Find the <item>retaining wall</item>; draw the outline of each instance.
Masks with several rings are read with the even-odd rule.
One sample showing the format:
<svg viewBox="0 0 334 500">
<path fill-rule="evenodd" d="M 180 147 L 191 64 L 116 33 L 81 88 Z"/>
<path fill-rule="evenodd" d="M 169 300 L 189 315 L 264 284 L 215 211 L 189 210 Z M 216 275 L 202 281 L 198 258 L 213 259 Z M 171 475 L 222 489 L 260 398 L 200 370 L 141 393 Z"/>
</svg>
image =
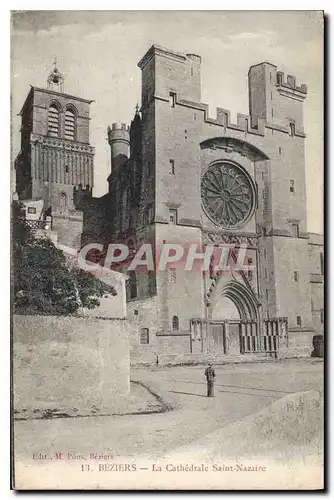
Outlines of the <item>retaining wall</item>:
<svg viewBox="0 0 334 500">
<path fill-rule="evenodd" d="M 14 410 L 21 410 L 76 408 L 81 410 L 93 407 L 108 409 L 116 399 L 128 394 L 130 387 L 130 366 L 128 325 L 126 320 L 80 317 L 34 316 L 13 315 L 13 366 Z"/>
</svg>

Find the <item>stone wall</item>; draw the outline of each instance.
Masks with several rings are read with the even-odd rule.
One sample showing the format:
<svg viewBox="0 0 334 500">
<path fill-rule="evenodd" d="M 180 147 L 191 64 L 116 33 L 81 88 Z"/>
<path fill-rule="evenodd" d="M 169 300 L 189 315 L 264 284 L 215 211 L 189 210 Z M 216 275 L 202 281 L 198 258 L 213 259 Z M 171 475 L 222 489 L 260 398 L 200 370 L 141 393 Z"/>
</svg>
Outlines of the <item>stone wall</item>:
<svg viewBox="0 0 334 500">
<path fill-rule="evenodd" d="M 323 235 L 311 233 L 309 235 L 308 247 L 309 251 L 310 281 L 311 299 L 313 324 L 316 334 L 324 334 L 324 246 Z"/>
<path fill-rule="evenodd" d="M 107 410 L 111 408 L 114 402 L 129 392 L 130 384 L 129 336 L 127 320 L 121 319 L 111 319 L 79 317 L 33 316 L 13 315 L 13 371 L 14 409 L 20 412 L 27 411 L 53 409 L 77 409 L 82 412 L 90 410 L 93 406 Z"/>
<path fill-rule="evenodd" d="M 311 282 L 311 292 L 312 308 L 312 312 L 313 326 L 315 330 L 315 333 L 324 335 L 324 286 L 323 282 Z"/>
<path fill-rule="evenodd" d="M 274 254 L 275 274 L 275 282 L 276 290 L 281 292 L 276 295 L 277 307 L 277 317 L 288 316 L 289 328 L 297 327 L 297 316 L 301 316 L 301 326 L 311 329 L 312 325 L 310 290 L 308 267 L 309 266 L 307 240 L 299 238 L 287 238 L 276 236 L 273 239 Z M 294 272 L 297 272 L 297 282 L 294 281 Z"/>
<path fill-rule="evenodd" d="M 191 353 L 192 347 L 192 341 L 190 333 L 188 334 L 183 334 L 179 335 L 175 334 L 165 335 L 167 334 L 157 336 L 157 340 L 159 347 L 159 352 L 168 354 L 169 353 L 177 353 L 186 354 Z"/>
<path fill-rule="evenodd" d="M 296 331 L 289 330 L 288 339 L 288 343 L 286 347 L 280 347 L 280 357 L 283 358 L 306 357 L 310 357 L 313 349 L 312 339 L 315 334 L 315 332 L 311 330 L 307 330 L 301 331 L 296 329 Z"/>
</svg>

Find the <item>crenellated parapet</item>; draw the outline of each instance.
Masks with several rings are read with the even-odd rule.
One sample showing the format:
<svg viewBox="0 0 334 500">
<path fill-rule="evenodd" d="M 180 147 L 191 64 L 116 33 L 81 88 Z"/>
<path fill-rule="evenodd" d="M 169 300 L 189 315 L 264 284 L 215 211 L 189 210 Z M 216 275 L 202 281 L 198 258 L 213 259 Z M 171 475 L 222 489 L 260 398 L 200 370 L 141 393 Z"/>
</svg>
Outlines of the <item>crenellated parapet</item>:
<svg viewBox="0 0 334 500">
<path fill-rule="evenodd" d="M 130 130 L 130 126 L 125 123 L 118 123 L 114 122 L 116 123 L 112 123 L 112 126 L 107 128 L 108 141 L 110 145 L 114 142 L 117 141 L 122 141 L 129 142 L 130 138 L 129 134 Z"/>
<path fill-rule="evenodd" d="M 264 137 L 266 128 L 274 129 L 287 134 L 289 133 L 288 121 L 286 125 L 269 123 L 263 118 L 257 118 L 253 124 L 250 116 L 242 113 L 237 113 L 237 122 L 233 123 L 231 120 L 231 111 L 224 108 L 216 107 L 216 117 L 211 117 L 209 114 L 209 106 L 204 103 L 197 103 L 183 99 L 178 99 L 176 95 L 176 105 L 179 105 L 203 112 L 203 116 L 204 122 L 222 127 L 226 130 L 233 130 Z M 303 130 L 296 129 L 295 135 L 301 137 L 305 137 Z"/>
<path fill-rule="evenodd" d="M 216 109 L 216 117 L 209 117 L 209 106 L 204 103 L 197 103 L 183 99 L 176 99 L 176 104 L 198 110 L 203 112 L 203 117 L 205 122 L 220 126 L 226 129 L 231 129 L 239 131 L 263 136 L 265 133 L 265 119 L 258 119 L 256 126 L 251 126 L 250 116 L 245 114 L 239 113 L 237 115 L 237 123 L 232 123 L 230 110 L 218 107 Z"/>
<path fill-rule="evenodd" d="M 239 113 L 237 115 L 237 123 L 231 123 L 231 114 L 230 110 L 225 110 L 227 109 L 216 107 L 216 118 L 211 118 L 207 116 L 205 121 L 219 125 L 229 129 L 232 129 L 247 133 L 254 133 L 260 135 L 264 135 L 265 121 L 260 119 L 258 119 L 256 127 L 252 127 L 251 124 L 250 116 L 245 114 Z"/>
<path fill-rule="evenodd" d="M 288 74 L 285 79 L 284 73 L 280 71 L 277 71 L 277 80 L 276 87 L 279 93 L 288 97 L 292 97 L 298 100 L 302 101 L 306 98 L 307 92 L 307 84 L 302 84 L 298 87 L 295 77 Z"/>
</svg>

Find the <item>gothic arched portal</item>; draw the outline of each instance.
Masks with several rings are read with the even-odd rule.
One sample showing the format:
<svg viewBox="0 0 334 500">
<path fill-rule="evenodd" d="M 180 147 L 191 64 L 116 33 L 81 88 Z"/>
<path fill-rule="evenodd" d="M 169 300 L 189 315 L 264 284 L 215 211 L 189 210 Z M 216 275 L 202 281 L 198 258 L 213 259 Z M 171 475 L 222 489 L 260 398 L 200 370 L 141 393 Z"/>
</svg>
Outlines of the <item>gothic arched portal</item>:
<svg viewBox="0 0 334 500">
<path fill-rule="evenodd" d="M 211 347 L 215 352 L 233 355 L 237 355 L 244 351 L 245 341 L 249 339 L 244 334 L 258 331 L 257 326 L 259 319 L 258 305 L 253 291 L 241 283 L 235 280 L 231 280 L 218 289 L 210 307 L 210 334 L 213 344 Z"/>
<path fill-rule="evenodd" d="M 230 311 L 226 311 L 224 316 L 224 302 L 226 298 L 231 300 L 239 314 L 239 319 L 245 321 L 245 320 L 256 321 L 258 320 L 258 309 L 256 299 L 252 291 L 244 286 L 243 284 L 237 281 L 230 281 L 223 286 L 221 290 L 217 291 L 217 295 L 214 298 L 211 308 L 211 317 L 217 320 L 222 320 L 231 319 L 230 315 Z"/>
</svg>

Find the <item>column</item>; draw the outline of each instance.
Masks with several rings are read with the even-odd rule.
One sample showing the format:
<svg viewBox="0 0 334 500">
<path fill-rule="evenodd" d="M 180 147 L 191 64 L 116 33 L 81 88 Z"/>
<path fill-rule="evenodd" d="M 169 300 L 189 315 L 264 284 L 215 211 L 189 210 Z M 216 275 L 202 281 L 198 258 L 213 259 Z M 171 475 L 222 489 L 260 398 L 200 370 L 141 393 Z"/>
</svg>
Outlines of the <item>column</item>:
<svg viewBox="0 0 334 500">
<path fill-rule="evenodd" d="M 49 148 L 45 148 L 45 156 L 46 162 L 47 174 L 48 180 L 51 186 L 52 180 L 52 173 L 50 157 L 50 150 Z"/>
<path fill-rule="evenodd" d="M 85 154 L 84 159 L 84 166 L 85 182 L 84 181 L 86 187 L 87 184 L 89 184 L 89 158 L 87 154 Z"/>
<path fill-rule="evenodd" d="M 74 153 L 71 151 L 69 155 L 69 167 L 70 177 L 69 177 L 71 185 L 76 185 L 75 179 L 75 175 L 74 170 L 75 169 L 74 164 Z"/>
<path fill-rule="evenodd" d="M 241 352 L 245 352 L 247 346 L 246 345 L 247 326 L 246 323 L 242 322 L 240 324 L 240 338 L 241 348 Z"/>
<path fill-rule="evenodd" d="M 89 156 L 89 184 L 91 188 L 93 185 L 93 157 L 91 156 Z"/>
<path fill-rule="evenodd" d="M 268 328 L 268 320 L 265 320 L 264 324 L 263 339 L 263 350 L 265 351 L 267 350 L 267 346 Z"/>
<path fill-rule="evenodd" d="M 79 185 L 78 167 L 78 157 L 76 152 L 73 152 L 73 165 L 74 179 L 74 183 L 75 185 Z"/>
<path fill-rule="evenodd" d="M 247 351 L 250 352 L 251 350 L 251 340 L 252 330 L 252 326 L 250 322 L 247 322 L 246 325 L 246 341 Z"/>
<path fill-rule="evenodd" d="M 47 168 L 47 164 L 45 154 L 45 148 L 43 145 L 41 148 L 41 164 L 42 180 L 44 181 L 48 181 Z"/>
<path fill-rule="evenodd" d="M 84 188 L 84 183 L 83 166 L 83 161 L 82 161 L 83 159 L 82 154 L 79 154 L 79 164 L 80 178 L 80 182 L 83 186 Z"/>
<path fill-rule="evenodd" d="M 252 351 L 255 352 L 256 352 L 257 348 L 256 328 L 256 323 L 254 322 L 252 322 L 251 327 L 251 332 L 252 336 L 251 340 L 252 344 Z"/>
<path fill-rule="evenodd" d="M 270 350 L 273 351 L 274 346 L 274 342 L 273 338 L 274 334 L 274 321 L 272 320 L 271 319 L 270 324 L 271 335 L 269 343 L 270 347 Z"/>
<path fill-rule="evenodd" d="M 230 341 L 229 336 L 229 324 L 228 322 L 224 322 L 223 325 L 224 330 L 225 344 L 225 354 L 228 354 L 230 349 L 229 346 Z"/>
</svg>

